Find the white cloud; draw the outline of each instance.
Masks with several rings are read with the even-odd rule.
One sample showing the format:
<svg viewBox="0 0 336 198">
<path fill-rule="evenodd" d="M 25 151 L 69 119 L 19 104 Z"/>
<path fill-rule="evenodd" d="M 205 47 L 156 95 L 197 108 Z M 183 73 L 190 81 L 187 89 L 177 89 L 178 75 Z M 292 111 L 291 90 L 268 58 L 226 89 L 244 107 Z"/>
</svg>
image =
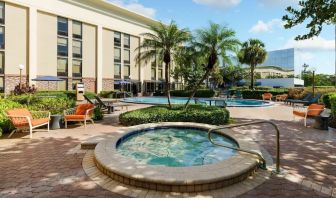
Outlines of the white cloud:
<svg viewBox="0 0 336 198">
<path fill-rule="evenodd" d="M 249 31 L 249 32 L 256 33 L 271 32 L 275 25 L 276 26 L 280 27 L 282 25 L 282 21 L 279 19 L 274 19 L 268 22 L 265 22 L 261 20 L 258 21 L 257 24 L 254 25 Z"/>
<path fill-rule="evenodd" d="M 287 42 L 284 47 L 287 48 L 295 48 L 304 50 L 315 51 L 333 51 L 335 48 L 335 40 L 328 40 L 321 37 L 314 37 L 316 38 L 305 40 L 297 41 L 293 39 L 293 38 L 288 41 Z"/>
<path fill-rule="evenodd" d="M 212 7 L 218 8 L 225 9 L 237 6 L 241 1 L 242 0 L 194 0 L 192 1 L 198 4 L 205 5 Z"/>
<path fill-rule="evenodd" d="M 135 0 L 131 0 L 126 2 L 127 1 L 121 0 L 107 0 L 110 2 L 117 5 L 125 8 L 129 10 L 143 15 L 148 17 L 153 18 L 155 17 L 156 11 L 154 8 L 145 7 L 145 6 L 137 2 L 139 1 Z"/>
</svg>

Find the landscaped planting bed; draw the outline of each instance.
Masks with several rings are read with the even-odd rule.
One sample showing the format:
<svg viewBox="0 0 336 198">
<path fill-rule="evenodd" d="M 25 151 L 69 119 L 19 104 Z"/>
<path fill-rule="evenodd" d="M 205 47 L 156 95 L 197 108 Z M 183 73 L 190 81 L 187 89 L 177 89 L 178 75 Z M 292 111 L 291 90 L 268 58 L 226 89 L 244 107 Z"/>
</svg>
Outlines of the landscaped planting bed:
<svg viewBox="0 0 336 198">
<path fill-rule="evenodd" d="M 183 105 L 175 105 L 171 110 L 166 106 L 154 106 L 142 109 L 132 111 L 121 114 L 119 118 L 121 123 L 126 126 L 130 126 L 142 124 L 146 123 L 167 122 L 191 122 L 211 124 L 216 125 L 227 124 L 229 121 L 230 115 L 228 110 L 223 108 L 215 107 L 211 106 L 191 105 L 185 111 Z"/>
</svg>

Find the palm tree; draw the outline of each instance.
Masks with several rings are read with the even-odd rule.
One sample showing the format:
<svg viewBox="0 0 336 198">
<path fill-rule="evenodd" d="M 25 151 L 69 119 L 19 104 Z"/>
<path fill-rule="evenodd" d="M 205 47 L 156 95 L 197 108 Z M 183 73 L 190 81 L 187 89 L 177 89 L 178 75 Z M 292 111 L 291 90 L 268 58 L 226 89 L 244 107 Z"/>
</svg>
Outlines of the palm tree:
<svg viewBox="0 0 336 198">
<path fill-rule="evenodd" d="M 143 33 L 144 40 L 136 50 L 139 53 L 135 56 L 137 61 L 149 61 L 157 58 L 165 63 L 165 88 L 166 88 L 165 92 L 168 99 L 169 108 L 171 108 L 170 93 L 170 75 L 171 64 L 172 58 L 174 53 L 179 47 L 190 39 L 190 32 L 186 29 L 179 29 L 176 23 L 173 21 L 168 25 L 164 25 L 166 24 L 160 23 L 155 26 L 150 26 L 152 33 Z"/>
<path fill-rule="evenodd" d="M 196 30 L 196 37 L 194 41 L 193 40 L 193 45 L 197 51 L 205 57 L 206 63 L 202 65 L 204 66 L 205 72 L 203 76 L 197 83 L 192 90 L 192 92 L 186 104 L 185 103 L 185 108 L 187 108 L 191 99 L 195 94 L 202 83 L 206 80 L 210 73 L 214 70 L 214 66 L 218 63 L 219 56 L 222 57 L 224 62 L 230 62 L 227 52 L 236 52 L 240 44 L 239 40 L 235 38 L 235 32 L 225 26 L 221 26 L 221 25 L 211 22 L 209 28 L 201 29 Z"/>
<path fill-rule="evenodd" d="M 239 52 L 238 55 L 238 59 L 240 63 L 250 65 L 251 79 L 251 88 L 253 91 L 254 87 L 254 73 L 255 69 L 258 64 L 262 64 L 265 60 L 267 56 L 267 52 L 265 49 L 265 44 L 261 41 L 257 39 L 249 39 L 249 40 L 243 43 L 242 48 Z"/>
</svg>

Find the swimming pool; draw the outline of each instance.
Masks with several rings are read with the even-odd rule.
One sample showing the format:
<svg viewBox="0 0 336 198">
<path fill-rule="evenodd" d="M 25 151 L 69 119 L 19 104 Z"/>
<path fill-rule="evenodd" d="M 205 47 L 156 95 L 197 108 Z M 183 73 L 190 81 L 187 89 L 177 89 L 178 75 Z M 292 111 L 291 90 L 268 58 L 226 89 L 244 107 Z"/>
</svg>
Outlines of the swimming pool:
<svg viewBox="0 0 336 198">
<path fill-rule="evenodd" d="M 250 99 L 223 99 L 217 98 L 219 99 L 209 98 L 198 98 L 197 100 L 202 101 L 200 102 L 205 102 L 209 105 L 213 105 L 215 100 L 216 101 L 225 101 L 228 107 L 258 107 L 269 106 L 273 105 L 273 103 L 269 101 L 256 100 Z M 132 97 L 130 98 L 126 98 L 121 101 L 129 103 L 148 104 L 168 104 L 168 101 L 166 97 Z M 174 104 L 184 104 L 187 102 L 188 98 L 180 97 L 172 97 L 171 99 L 171 103 Z M 195 99 L 191 99 L 191 104 L 195 103 Z"/>
<path fill-rule="evenodd" d="M 213 145 L 208 139 L 207 134 L 207 130 L 194 128 L 160 127 L 162 128 L 148 129 L 143 131 L 139 131 L 123 138 L 117 143 L 117 149 L 119 153 L 125 156 L 133 158 L 143 164 L 160 165 L 171 167 L 179 167 L 198 166 L 220 162 L 231 157 L 237 153 L 234 150 Z M 233 140 L 225 136 L 217 134 L 213 134 L 213 139 L 218 143 L 232 147 L 238 147 L 237 143 Z"/>
</svg>

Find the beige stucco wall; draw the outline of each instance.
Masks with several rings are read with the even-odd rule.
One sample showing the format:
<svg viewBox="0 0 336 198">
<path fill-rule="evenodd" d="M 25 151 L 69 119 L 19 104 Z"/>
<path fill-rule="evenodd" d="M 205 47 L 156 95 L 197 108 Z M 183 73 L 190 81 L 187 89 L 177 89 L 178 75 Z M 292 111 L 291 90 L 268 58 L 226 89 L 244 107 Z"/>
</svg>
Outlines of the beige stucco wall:
<svg viewBox="0 0 336 198">
<path fill-rule="evenodd" d="M 38 12 L 37 17 L 37 54 L 37 75 L 48 75 L 57 76 L 57 16 L 48 14 L 43 12 Z"/>
<path fill-rule="evenodd" d="M 95 78 L 96 76 L 96 33 L 96 27 L 88 24 L 83 23 L 82 27 L 83 31 L 83 37 L 82 42 L 83 40 L 82 47 L 83 58 L 82 67 L 82 72 L 83 78 L 87 78 L 87 77 L 91 78 Z"/>
<path fill-rule="evenodd" d="M 110 79 L 114 78 L 114 54 L 113 56 L 114 48 L 114 32 L 110 30 L 106 29 L 103 29 L 103 78 L 110 78 Z"/>
<path fill-rule="evenodd" d="M 19 70 L 18 68 L 20 64 L 23 64 L 25 67 L 22 74 L 26 74 L 27 69 L 28 65 L 27 50 L 28 43 L 27 42 L 27 18 L 28 12 L 26 8 L 7 3 L 5 9 L 5 74 L 12 74 L 19 75 Z"/>
</svg>

